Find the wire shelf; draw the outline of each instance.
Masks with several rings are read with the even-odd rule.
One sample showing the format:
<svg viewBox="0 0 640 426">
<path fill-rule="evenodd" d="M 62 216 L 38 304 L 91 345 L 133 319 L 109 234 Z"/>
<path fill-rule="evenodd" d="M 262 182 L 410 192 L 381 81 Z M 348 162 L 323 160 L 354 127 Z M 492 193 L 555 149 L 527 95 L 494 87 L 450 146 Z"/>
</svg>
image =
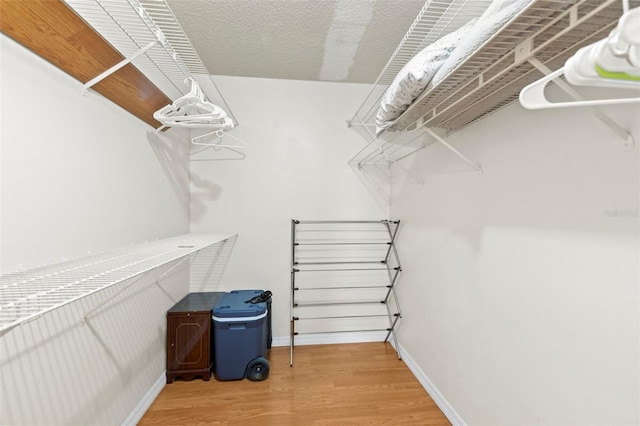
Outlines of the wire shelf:
<svg viewBox="0 0 640 426">
<path fill-rule="evenodd" d="M 235 235 L 191 234 L 142 244 L 89 256 L 56 264 L 8 274 L 0 275 L 0 336 L 19 325 L 37 318 L 49 312 L 105 289 L 151 271 L 168 263 L 182 259 L 214 246 L 224 244 L 227 240 L 235 238 Z M 219 262 L 218 257 L 212 261 Z"/>
<path fill-rule="evenodd" d="M 161 43 L 131 61 L 149 80 L 172 100 L 179 98 L 189 92 L 192 87 L 184 81 L 188 78 L 192 78 L 199 84 L 209 101 L 222 107 L 237 125 L 238 122 L 173 13 L 164 0 L 64 0 L 71 9 L 125 57 L 130 58 L 146 46 L 161 39 Z"/>
<path fill-rule="evenodd" d="M 378 137 L 371 131 L 366 132 L 368 144 L 348 162 L 353 166 L 360 167 L 373 164 L 392 164 L 432 144 L 436 140 L 422 129 L 435 129 L 443 136 L 459 130 L 516 101 L 522 88 L 541 77 L 539 72 L 528 60 L 534 58 L 553 69 L 557 69 L 580 48 L 606 37 L 616 24 L 622 13 L 622 2 L 618 0 L 535 0 L 489 39 L 436 86 L 426 90 L 395 122 L 393 126 Z M 352 123 L 365 128 L 375 128 L 375 117 L 382 94 L 376 98 L 369 96 L 354 116 Z M 390 84 L 389 74 L 395 75 L 395 69 L 388 64 L 379 77 L 380 84 Z M 417 51 L 413 42 L 407 46 L 402 44 L 397 48 L 411 58 Z M 427 14 L 421 12 L 413 26 L 418 27 Z M 428 34 L 441 24 L 427 21 L 426 27 L 432 29 Z M 630 0 L 630 7 L 640 6 L 640 0 Z M 436 2 L 427 2 L 424 8 L 434 7 Z M 440 19 L 448 20 L 448 12 L 444 12 Z M 428 44 L 426 35 L 422 45 Z M 395 52 L 400 58 L 406 55 Z"/>
<path fill-rule="evenodd" d="M 370 124 L 377 111 L 377 106 L 382 95 L 379 90 L 379 86 L 387 86 L 392 83 L 398 72 L 420 51 L 443 36 L 461 27 L 470 20 L 481 15 L 493 0 L 428 0 L 421 10 L 411 26 L 377 78 L 372 89 L 350 122 L 354 124 Z"/>
</svg>

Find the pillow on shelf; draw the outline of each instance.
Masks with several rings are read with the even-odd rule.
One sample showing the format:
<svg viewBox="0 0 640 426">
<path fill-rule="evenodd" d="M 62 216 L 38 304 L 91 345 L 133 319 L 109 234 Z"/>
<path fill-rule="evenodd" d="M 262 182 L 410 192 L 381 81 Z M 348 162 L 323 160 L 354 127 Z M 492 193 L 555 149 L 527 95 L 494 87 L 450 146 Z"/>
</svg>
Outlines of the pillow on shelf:
<svg viewBox="0 0 640 426">
<path fill-rule="evenodd" d="M 412 58 L 401 70 L 381 98 L 380 106 L 376 116 L 376 131 L 378 135 L 392 124 L 424 90 L 433 77 L 465 36 L 472 29 L 478 18 L 474 18 L 458 29 L 443 37 L 426 47 Z"/>
<path fill-rule="evenodd" d="M 521 11 L 527 7 L 533 0 L 494 0 L 480 17 L 476 24 L 445 62 L 438 70 L 430 82 L 430 87 L 435 87 L 463 62 Z"/>
<path fill-rule="evenodd" d="M 483 13 L 481 16 L 481 20 L 482 18 L 491 16 L 502 11 L 507 8 L 513 7 L 514 5 L 521 5 L 524 0 L 494 0 Z M 524 2 L 528 4 L 532 1 L 530 0 Z M 514 6 L 519 7 L 521 6 Z"/>
</svg>

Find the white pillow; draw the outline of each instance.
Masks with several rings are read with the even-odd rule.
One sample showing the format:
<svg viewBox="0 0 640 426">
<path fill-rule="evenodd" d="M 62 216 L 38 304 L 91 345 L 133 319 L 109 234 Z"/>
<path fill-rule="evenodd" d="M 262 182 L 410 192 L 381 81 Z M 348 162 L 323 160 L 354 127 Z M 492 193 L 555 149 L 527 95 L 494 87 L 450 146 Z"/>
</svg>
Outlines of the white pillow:
<svg viewBox="0 0 640 426">
<path fill-rule="evenodd" d="M 412 58 L 400 71 L 383 95 L 376 118 L 377 130 L 378 135 L 393 123 L 423 91 L 432 78 L 464 37 L 471 29 L 479 18 L 474 18 L 463 26 L 426 47 Z"/>
<path fill-rule="evenodd" d="M 476 24 L 433 77 L 431 81 L 431 86 L 435 87 L 450 73 L 456 68 L 521 11 L 534 0 L 494 0 L 488 8 L 481 16 Z"/>
<path fill-rule="evenodd" d="M 520 0 L 494 0 L 483 13 L 480 18 L 482 19 L 488 16 L 491 16 L 505 9 L 505 8 L 513 6 L 515 4 L 519 4 L 523 2 Z"/>
</svg>

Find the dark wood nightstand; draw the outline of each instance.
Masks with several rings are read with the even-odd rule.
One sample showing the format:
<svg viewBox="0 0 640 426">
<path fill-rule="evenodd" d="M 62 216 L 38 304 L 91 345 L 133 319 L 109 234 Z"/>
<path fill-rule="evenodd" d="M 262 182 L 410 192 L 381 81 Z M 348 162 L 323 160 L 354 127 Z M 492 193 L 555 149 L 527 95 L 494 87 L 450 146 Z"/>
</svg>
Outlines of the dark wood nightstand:
<svg viewBox="0 0 640 426">
<path fill-rule="evenodd" d="M 170 309 L 167 313 L 167 356 L 166 375 L 167 383 L 172 383 L 177 376 L 188 381 L 199 376 L 206 381 L 210 380 L 213 364 L 212 309 L 225 292 L 206 292 L 204 293 L 190 293 Z"/>
</svg>

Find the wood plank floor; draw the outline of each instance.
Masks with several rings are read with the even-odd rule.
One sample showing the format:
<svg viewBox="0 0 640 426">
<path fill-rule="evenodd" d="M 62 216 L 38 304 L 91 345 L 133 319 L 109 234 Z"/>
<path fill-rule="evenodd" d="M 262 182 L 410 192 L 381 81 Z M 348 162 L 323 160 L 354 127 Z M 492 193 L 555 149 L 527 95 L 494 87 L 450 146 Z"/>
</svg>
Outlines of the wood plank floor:
<svg viewBox="0 0 640 426">
<path fill-rule="evenodd" d="M 260 382 L 251 382 L 247 380 L 221 382 L 212 378 L 209 382 L 198 379 L 190 381 L 179 381 L 166 385 L 138 425 L 185 425 L 189 424 L 234 425 L 444 425 L 450 424 L 404 363 L 398 360 L 395 350 L 387 343 L 367 343 L 295 347 L 294 367 L 289 367 L 289 347 L 274 347 L 269 351 L 270 373 L 268 380 Z"/>
</svg>

